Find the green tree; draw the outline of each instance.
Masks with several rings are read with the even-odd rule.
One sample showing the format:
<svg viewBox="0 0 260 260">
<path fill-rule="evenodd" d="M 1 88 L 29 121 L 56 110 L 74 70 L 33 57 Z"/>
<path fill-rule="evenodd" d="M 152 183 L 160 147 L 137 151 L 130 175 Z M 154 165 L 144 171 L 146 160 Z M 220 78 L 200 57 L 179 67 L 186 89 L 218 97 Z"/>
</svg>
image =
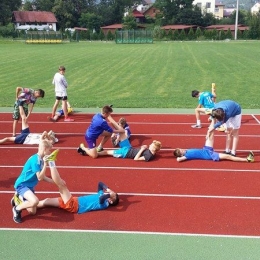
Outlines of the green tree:
<svg viewBox="0 0 260 260">
<path fill-rule="evenodd" d="M 10 23 L 11 22 L 12 12 L 15 11 L 19 10 L 19 9 L 21 6 L 21 0 L 1 0 L 0 3 L 0 25 L 2 25 L 4 26 Z"/>
<path fill-rule="evenodd" d="M 179 40 L 183 41 L 186 40 L 186 34 L 184 30 L 182 29 L 179 35 Z"/>
<path fill-rule="evenodd" d="M 130 14 L 130 15 L 125 16 L 123 19 L 123 28 L 127 30 L 137 29 L 137 24 L 136 20 L 134 16 Z"/>
<path fill-rule="evenodd" d="M 195 38 L 195 34 L 193 29 L 191 27 L 188 33 L 187 38 L 189 40 L 194 40 Z"/>
<path fill-rule="evenodd" d="M 178 30 L 174 30 L 173 35 L 173 40 L 175 41 L 179 40 L 179 31 Z"/>
<path fill-rule="evenodd" d="M 171 41 L 173 40 L 173 33 L 172 29 L 169 29 L 167 36 L 167 39 Z"/>
<path fill-rule="evenodd" d="M 198 39 L 203 35 L 202 31 L 201 31 L 200 27 L 197 27 L 196 31 L 195 32 L 195 38 Z"/>
<path fill-rule="evenodd" d="M 101 29 L 99 33 L 99 38 L 102 42 L 105 38 L 105 35 L 102 29 Z"/>
<path fill-rule="evenodd" d="M 102 17 L 99 16 L 93 13 L 83 13 L 79 19 L 79 25 L 82 27 L 87 28 L 92 31 L 96 31 L 98 34 L 103 23 L 102 21 Z"/>
<path fill-rule="evenodd" d="M 53 6 L 54 8 L 55 0 L 35 0 L 31 1 L 27 0 L 27 2 L 31 3 L 31 5 L 35 6 L 36 10 L 41 11 L 52 11 Z"/>
<path fill-rule="evenodd" d="M 258 14 L 252 15 L 251 16 L 249 20 L 249 38 L 252 39 L 258 39 L 260 36 L 260 14 L 258 11 Z"/>
<path fill-rule="evenodd" d="M 230 29 L 228 29 L 226 33 L 226 39 L 233 39 L 234 38 L 232 34 Z"/>
</svg>

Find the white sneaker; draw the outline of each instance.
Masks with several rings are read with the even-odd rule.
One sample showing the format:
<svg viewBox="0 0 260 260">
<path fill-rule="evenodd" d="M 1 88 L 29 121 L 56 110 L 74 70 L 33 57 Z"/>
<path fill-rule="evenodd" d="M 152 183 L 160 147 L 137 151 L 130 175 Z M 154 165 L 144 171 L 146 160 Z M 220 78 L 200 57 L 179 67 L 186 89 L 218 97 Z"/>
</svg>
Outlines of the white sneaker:
<svg viewBox="0 0 260 260">
<path fill-rule="evenodd" d="M 203 128 L 201 127 L 203 126 L 199 125 L 195 124 L 197 125 L 193 125 L 190 127 L 195 128 Z"/>
</svg>

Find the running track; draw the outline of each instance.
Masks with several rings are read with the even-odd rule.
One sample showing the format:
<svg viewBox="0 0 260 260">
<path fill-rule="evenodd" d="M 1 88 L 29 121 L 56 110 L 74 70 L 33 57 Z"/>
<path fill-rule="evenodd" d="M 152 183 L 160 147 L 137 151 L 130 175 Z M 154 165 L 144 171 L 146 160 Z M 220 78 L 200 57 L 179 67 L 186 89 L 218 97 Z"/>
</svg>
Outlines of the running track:
<svg viewBox="0 0 260 260">
<path fill-rule="evenodd" d="M 256 157 L 256 162 L 251 164 L 247 163 L 199 161 L 190 161 L 179 163 L 172 157 L 172 149 L 177 147 L 186 148 L 198 148 L 204 145 L 207 123 L 207 118 L 203 117 L 205 127 L 201 129 L 193 129 L 189 126 L 194 123 L 194 115 L 144 114 L 114 114 L 114 119 L 124 116 L 130 125 L 133 135 L 131 140 L 133 146 L 138 147 L 142 144 L 148 144 L 155 139 L 162 141 L 163 148 L 154 161 L 148 162 L 136 162 L 130 159 L 117 159 L 110 157 L 103 157 L 96 159 L 80 156 L 76 151 L 77 146 L 84 141 L 83 135 L 92 118 L 93 114 L 74 114 L 75 122 L 71 123 L 51 123 L 46 120 L 46 114 L 35 114 L 30 116 L 30 126 L 31 132 L 40 132 L 51 129 L 56 132 L 60 142 L 54 146 L 61 149 L 57 163 L 61 176 L 66 181 L 69 188 L 75 195 L 79 195 L 96 192 L 97 183 L 101 180 L 120 193 L 121 201 L 118 207 L 105 210 L 87 213 L 80 215 L 68 213 L 58 209 L 48 208 L 39 210 L 36 216 L 30 216 L 23 212 L 23 224 L 13 223 L 10 202 L 13 192 L 13 185 L 28 157 L 37 151 L 37 146 L 7 144 L 0 146 L 1 155 L 0 160 L 0 209 L 3 213 L 0 223 L 0 228 L 75 229 L 90 230 L 133 231 L 199 234 L 251 236 L 260 236 L 260 188 L 259 149 L 259 124 L 260 116 L 244 115 L 240 136 L 238 156 L 246 156 L 249 150 L 254 150 Z M 10 135 L 12 127 L 11 113 L 0 113 L 0 138 Z M 40 199 L 58 195 L 56 186 L 42 182 L 35 189 Z M 215 139 L 215 148 L 218 152 L 223 150 L 225 142 L 225 134 L 216 132 Z M 111 148 L 109 141 L 104 148 Z"/>
</svg>

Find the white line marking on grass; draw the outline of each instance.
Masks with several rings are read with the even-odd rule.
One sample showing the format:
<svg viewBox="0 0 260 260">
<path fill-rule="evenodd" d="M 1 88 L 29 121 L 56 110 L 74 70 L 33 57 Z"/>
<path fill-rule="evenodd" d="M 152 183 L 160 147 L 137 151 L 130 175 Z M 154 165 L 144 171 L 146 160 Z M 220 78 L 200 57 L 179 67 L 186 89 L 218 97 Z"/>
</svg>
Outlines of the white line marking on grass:
<svg viewBox="0 0 260 260">
<path fill-rule="evenodd" d="M 260 123 L 260 121 L 257 119 L 255 115 L 251 114 L 252 117 L 256 120 L 259 125 Z"/>
<path fill-rule="evenodd" d="M 226 238 L 233 238 L 256 239 L 260 239 L 260 236 L 235 235 L 215 234 L 208 234 L 188 233 L 174 233 L 168 232 L 170 233 L 164 232 L 153 232 L 133 231 L 125 231 L 105 230 L 90 230 L 70 229 L 38 229 L 32 228 L 34 229 L 24 228 L 0 228 L 0 230 L 7 231 L 17 231 L 21 232 L 28 231 L 33 232 L 37 231 L 44 232 L 59 232 L 80 233 L 99 233 L 120 234 L 125 234 L 146 235 L 154 235 L 173 236 L 177 236 L 198 237 L 205 237 Z"/>
<path fill-rule="evenodd" d="M 182 171 L 196 171 L 217 172 L 215 171 L 222 172 L 260 172 L 260 170 L 237 169 L 225 169 L 201 168 L 160 168 L 155 167 L 151 168 L 137 167 L 129 167 L 121 166 L 117 167 L 113 166 L 57 166 L 57 168 L 74 169 L 109 169 L 116 170 L 114 169 L 121 170 L 141 170 L 149 171 L 147 170 L 158 171 L 177 171 L 175 172 Z M 23 166 L 3 165 L 1 165 L 0 168 L 23 168 Z"/>
</svg>

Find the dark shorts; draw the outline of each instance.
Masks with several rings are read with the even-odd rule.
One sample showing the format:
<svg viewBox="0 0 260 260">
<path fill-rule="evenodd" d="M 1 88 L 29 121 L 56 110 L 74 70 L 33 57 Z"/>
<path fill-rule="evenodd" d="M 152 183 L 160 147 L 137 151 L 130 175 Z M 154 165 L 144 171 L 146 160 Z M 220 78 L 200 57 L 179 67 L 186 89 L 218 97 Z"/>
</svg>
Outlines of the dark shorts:
<svg viewBox="0 0 260 260">
<path fill-rule="evenodd" d="M 63 97 L 57 96 L 56 95 L 56 100 L 67 100 L 67 96 L 61 96 Z"/>
<path fill-rule="evenodd" d="M 23 144 L 26 138 L 30 133 L 30 132 L 29 128 L 25 128 L 27 129 L 23 129 L 19 135 L 17 135 L 14 141 L 14 143 L 19 144 Z"/>
<path fill-rule="evenodd" d="M 96 147 L 96 139 L 89 138 L 86 134 L 85 136 L 85 139 L 89 149 L 92 149 Z"/>
</svg>

